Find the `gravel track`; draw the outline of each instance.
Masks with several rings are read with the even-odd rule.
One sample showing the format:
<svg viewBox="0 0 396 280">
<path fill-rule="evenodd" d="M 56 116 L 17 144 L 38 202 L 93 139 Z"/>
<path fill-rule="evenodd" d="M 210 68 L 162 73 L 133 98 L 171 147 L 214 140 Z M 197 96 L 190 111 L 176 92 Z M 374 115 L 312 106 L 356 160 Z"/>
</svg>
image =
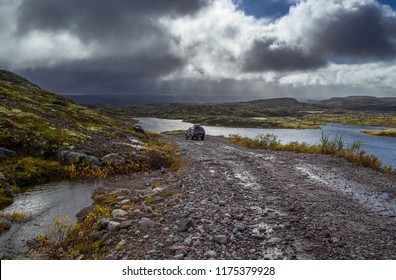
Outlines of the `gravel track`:
<svg viewBox="0 0 396 280">
<path fill-rule="evenodd" d="M 182 172 L 154 172 L 114 182 L 107 188 L 126 190 L 131 199 L 142 200 L 141 204 L 128 210 L 129 225 L 119 231 L 102 234 L 108 247 L 107 259 L 396 259 L 396 178 L 363 168 L 331 156 L 298 154 L 286 152 L 262 151 L 251 150 L 235 146 L 223 137 L 209 137 L 204 141 L 193 141 L 170 135 L 168 139 L 178 145 L 183 162 Z M 162 188 L 153 191 L 149 188 L 155 182 L 161 182 Z M 149 204 L 144 202 L 148 196 L 155 197 Z M 163 197 L 165 192 L 172 193 L 170 197 Z"/>
</svg>

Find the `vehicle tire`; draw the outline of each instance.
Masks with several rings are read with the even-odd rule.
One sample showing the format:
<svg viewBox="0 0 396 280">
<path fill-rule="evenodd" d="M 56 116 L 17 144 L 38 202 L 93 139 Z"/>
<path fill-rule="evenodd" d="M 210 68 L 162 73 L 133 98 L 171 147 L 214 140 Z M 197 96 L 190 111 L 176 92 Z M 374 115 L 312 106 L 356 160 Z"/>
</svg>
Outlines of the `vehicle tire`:
<svg viewBox="0 0 396 280">
<path fill-rule="evenodd" d="M 203 141 L 205 137 L 203 136 L 201 138 Z"/>
<path fill-rule="evenodd" d="M 188 135 L 186 134 L 185 136 L 188 141 Z"/>
</svg>

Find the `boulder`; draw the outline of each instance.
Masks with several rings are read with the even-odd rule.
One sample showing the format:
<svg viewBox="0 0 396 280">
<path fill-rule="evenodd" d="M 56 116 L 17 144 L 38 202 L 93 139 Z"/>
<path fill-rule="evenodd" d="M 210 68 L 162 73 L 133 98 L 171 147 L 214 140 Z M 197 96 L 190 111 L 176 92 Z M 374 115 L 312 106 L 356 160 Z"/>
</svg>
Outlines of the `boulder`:
<svg viewBox="0 0 396 280">
<path fill-rule="evenodd" d="M 217 243 L 222 244 L 226 244 L 228 240 L 227 237 L 228 236 L 222 235 L 218 235 L 214 236 L 214 239 Z"/>
<path fill-rule="evenodd" d="M 85 162 L 92 166 L 100 166 L 100 161 L 97 157 L 90 155 L 73 151 L 65 150 L 57 152 L 57 159 L 67 164 L 78 164 L 84 162 Z"/>
<path fill-rule="evenodd" d="M 178 224 L 178 226 L 177 227 L 179 232 L 184 232 L 188 231 L 189 228 L 194 226 L 194 224 L 192 220 L 190 219 L 186 219 L 182 221 Z"/>
<path fill-rule="evenodd" d="M 99 223 L 100 228 L 103 229 L 107 228 L 107 227 L 111 220 L 110 218 L 102 218 Z"/>
<path fill-rule="evenodd" d="M 135 131 L 144 135 L 147 136 L 147 135 L 144 129 L 139 125 L 134 125 L 133 128 Z"/>
<path fill-rule="evenodd" d="M 115 209 L 111 212 L 111 216 L 114 218 L 122 218 L 127 216 L 129 214 L 125 211 L 120 209 Z"/>
<path fill-rule="evenodd" d="M 16 152 L 13 151 L 5 148 L 0 147 L 0 160 L 5 158 L 14 157 L 16 156 Z"/>
<path fill-rule="evenodd" d="M 133 223 L 133 222 L 132 220 L 128 220 L 126 221 L 122 221 L 120 224 L 121 229 L 126 229 L 131 227 Z"/>
<path fill-rule="evenodd" d="M 101 158 L 102 162 L 108 164 L 113 165 L 115 166 L 120 164 L 123 160 L 123 159 L 120 155 L 116 153 L 112 153 L 112 154 L 105 155 L 105 156 Z"/>
<path fill-rule="evenodd" d="M 108 230 L 112 232 L 117 231 L 119 231 L 121 227 L 120 223 L 115 221 L 110 221 L 107 226 Z"/>
</svg>

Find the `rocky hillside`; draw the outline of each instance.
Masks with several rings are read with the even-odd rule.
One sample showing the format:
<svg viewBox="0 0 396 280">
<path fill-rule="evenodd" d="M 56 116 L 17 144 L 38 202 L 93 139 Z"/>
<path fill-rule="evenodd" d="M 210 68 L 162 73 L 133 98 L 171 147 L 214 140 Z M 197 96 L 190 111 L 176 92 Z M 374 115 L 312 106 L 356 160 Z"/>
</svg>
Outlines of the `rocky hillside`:
<svg viewBox="0 0 396 280">
<path fill-rule="evenodd" d="M 159 142 L 158 135 L 147 134 L 131 120 L 111 116 L 77 104 L 70 99 L 47 91 L 33 84 L 24 78 L 8 71 L 0 70 L 0 184 L 0 209 L 6 205 L 12 202 L 13 193 L 22 187 L 59 179 L 81 177 L 105 177 L 112 173 L 123 171 L 165 166 L 170 164 L 169 155 L 163 162 L 159 161 L 166 152 L 167 146 Z M 123 164 L 122 169 L 114 166 Z"/>
</svg>

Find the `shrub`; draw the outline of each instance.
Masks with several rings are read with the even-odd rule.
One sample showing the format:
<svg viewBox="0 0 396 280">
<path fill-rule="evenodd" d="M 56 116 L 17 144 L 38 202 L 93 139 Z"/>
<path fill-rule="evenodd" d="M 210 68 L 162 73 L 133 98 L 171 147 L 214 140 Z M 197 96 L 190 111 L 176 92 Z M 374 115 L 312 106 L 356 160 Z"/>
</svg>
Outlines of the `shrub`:
<svg viewBox="0 0 396 280">
<path fill-rule="evenodd" d="M 254 140 L 249 138 L 238 136 L 240 135 L 231 135 L 229 138 L 231 142 L 244 147 L 256 149 L 266 149 L 286 151 L 291 151 L 300 153 L 321 154 L 333 155 L 339 157 L 344 158 L 349 161 L 365 167 L 369 167 L 375 170 L 385 172 L 391 171 L 391 168 L 384 166 L 378 158 L 361 150 L 362 141 L 357 141 L 347 147 L 345 145 L 341 137 L 336 137 L 331 139 L 327 136 L 322 134 L 319 145 L 309 145 L 306 143 L 300 143 L 295 141 L 285 144 L 280 144 L 275 135 L 271 134 L 261 135 Z"/>
</svg>

